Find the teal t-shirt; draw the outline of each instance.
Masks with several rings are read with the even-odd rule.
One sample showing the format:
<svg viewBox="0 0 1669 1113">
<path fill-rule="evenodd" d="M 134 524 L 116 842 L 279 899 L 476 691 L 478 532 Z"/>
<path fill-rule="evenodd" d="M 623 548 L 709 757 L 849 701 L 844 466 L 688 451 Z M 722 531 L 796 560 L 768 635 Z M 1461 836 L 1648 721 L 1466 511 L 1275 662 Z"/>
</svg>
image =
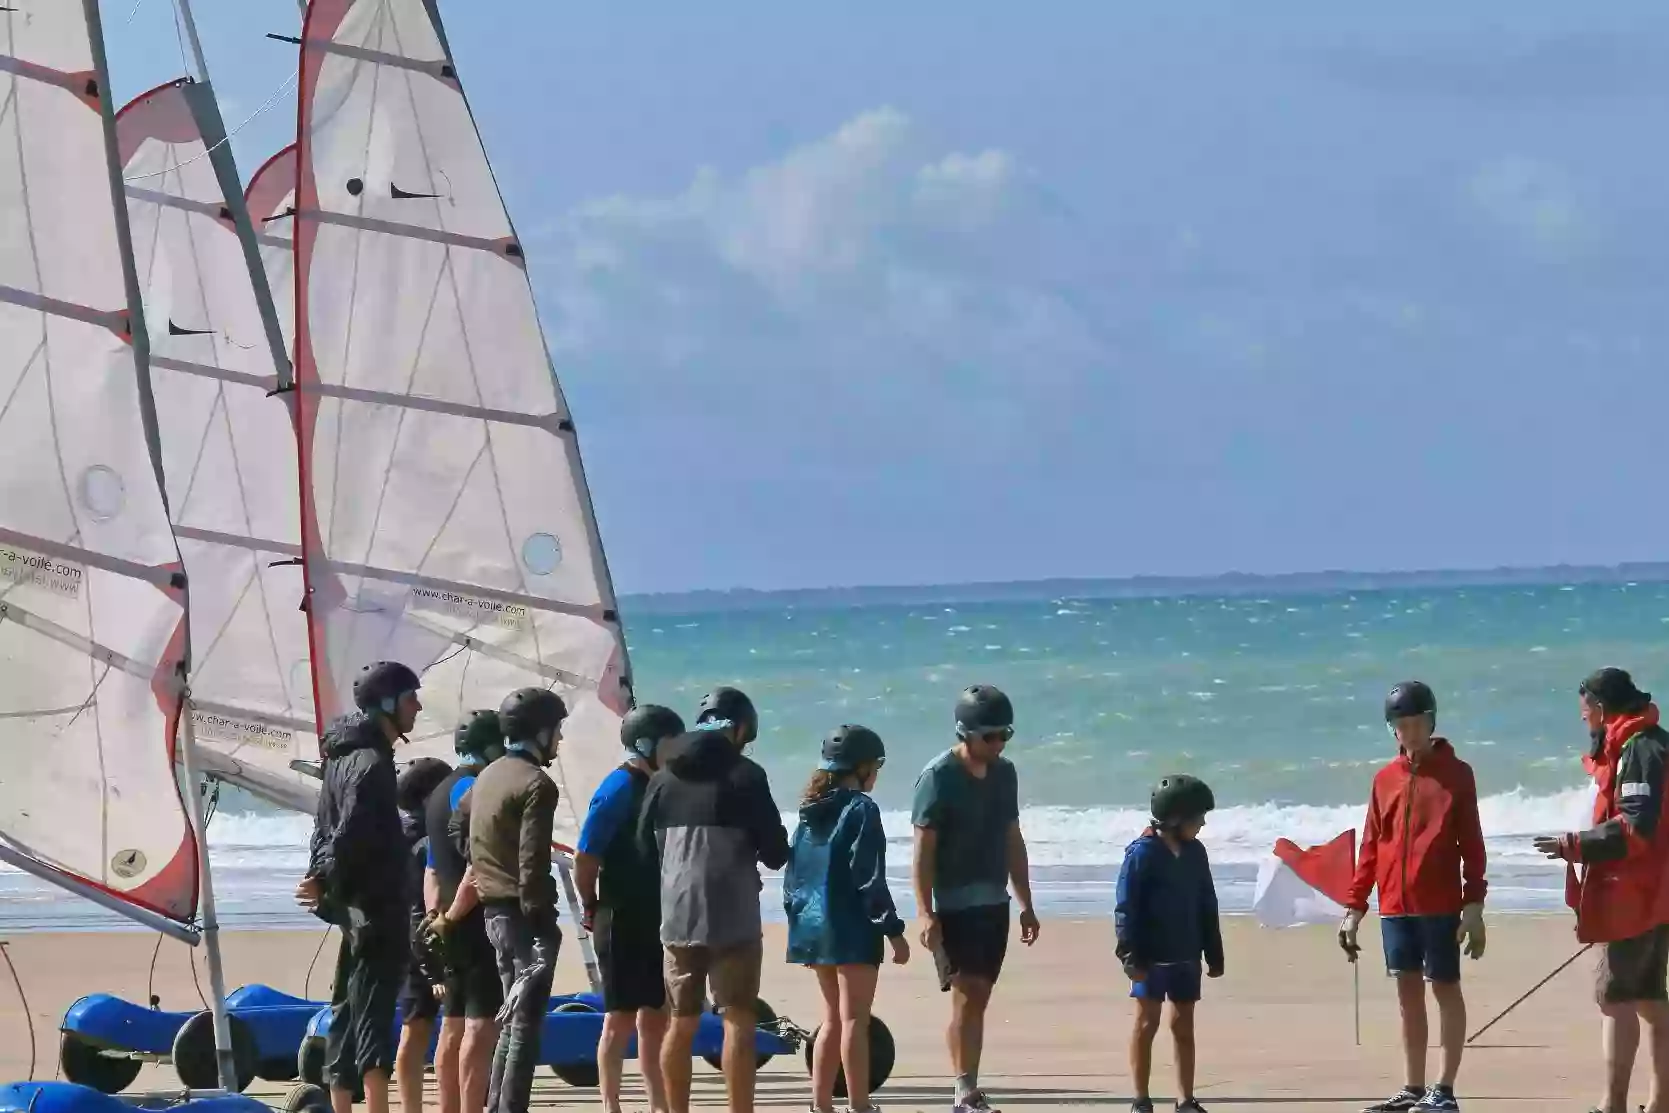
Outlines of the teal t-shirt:
<svg viewBox="0 0 1669 1113">
<path fill-rule="evenodd" d="M 991 764 L 983 778 L 973 776 L 952 749 L 938 756 L 925 768 L 916 782 L 912 813 L 913 826 L 935 830 L 937 839 L 933 888 L 936 911 L 943 912 L 1007 903 L 1007 830 L 1019 815 L 1016 767 L 1003 757 Z"/>
</svg>

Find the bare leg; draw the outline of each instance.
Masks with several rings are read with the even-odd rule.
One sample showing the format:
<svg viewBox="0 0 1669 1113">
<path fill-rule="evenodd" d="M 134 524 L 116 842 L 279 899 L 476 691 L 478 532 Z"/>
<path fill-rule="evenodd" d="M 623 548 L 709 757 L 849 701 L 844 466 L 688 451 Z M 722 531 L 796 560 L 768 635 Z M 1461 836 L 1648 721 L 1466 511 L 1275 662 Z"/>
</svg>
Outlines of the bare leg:
<svg viewBox="0 0 1669 1113">
<path fill-rule="evenodd" d="M 822 1020 L 816 1035 L 812 1063 L 812 1109 L 822 1113 L 830 1113 L 834 1108 L 834 1092 L 836 1077 L 841 1063 L 840 1054 L 842 1031 L 842 1019 L 840 1009 L 840 989 L 835 966 L 819 965 L 811 967 L 817 979 L 822 1003 Z"/>
<path fill-rule="evenodd" d="M 1613 1003 L 1600 1006 L 1603 1017 L 1603 1043 L 1607 1074 L 1605 1113 L 1627 1113 L 1629 1085 L 1640 1036 L 1640 1018 L 1634 1003 Z"/>
<path fill-rule="evenodd" d="M 1637 1004 L 1637 1013 L 1645 1023 L 1647 1039 L 1652 1053 L 1652 1076 L 1651 1087 L 1645 1107 L 1646 1113 L 1669 1113 L 1669 1001 L 1650 1001 Z"/>
<path fill-rule="evenodd" d="M 754 1113 L 757 1065 L 756 1034 L 756 1019 L 753 1007 L 732 1005 L 725 1008 L 723 1014 L 724 1041 L 722 1059 L 730 1113 Z"/>
<path fill-rule="evenodd" d="M 688 1016 L 673 1015 L 662 1047 L 661 1065 L 669 1113 L 689 1113 L 691 1078 L 691 1052 L 700 1019 L 700 1015 Z"/>
<path fill-rule="evenodd" d="M 433 1031 L 433 1020 L 412 1018 L 402 1025 L 400 1040 L 396 1054 L 395 1071 L 403 1113 L 422 1113 L 425 1066 L 429 1041 Z"/>
<path fill-rule="evenodd" d="M 878 980 L 879 966 L 853 964 L 836 967 L 839 986 L 841 1030 L 841 1055 L 848 1091 L 848 1108 L 854 1113 L 863 1113 L 871 1109 L 869 1085 L 870 1067 L 868 1040 L 871 1010 Z"/>
<path fill-rule="evenodd" d="M 383 1070 L 373 1069 L 364 1072 L 365 1103 L 368 1113 L 388 1113 L 389 1073 Z"/>
<path fill-rule="evenodd" d="M 440 1113 L 462 1113 L 462 1064 L 461 1060 L 465 1026 L 464 1018 L 447 1016 L 442 1019 L 434 1057 L 434 1067 Z"/>
<path fill-rule="evenodd" d="M 964 975 L 955 975 L 952 984 L 952 1017 L 947 1037 L 954 1074 L 977 1078 L 983 1047 L 984 1019 L 993 984 L 985 979 Z"/>
<path fill-rule="evenodd" d="M 1425 983 L 1421 972 L 1399 973 L 1396 978 L 1398 1002 L 1401 1016 L 1403 1045 L 1405 1060 L 1405 1082 L 1411 1089 L 1424 1090 L 1429 1030 L 1425 998 Z"/>
<path fill-rule="evenodd" d="M 1179 1100 L 1186 1101 L 1194 1097 L 1196 1054 L 1194 1018 L 1194 1002 L 1184 1002 L 1172 1001 L 1171 1006 L 1171 1029 L 1175 1050 L 1179 1092 Z"/>
<path fill-rule="evenodd" d="M 662 1046 L 667 1032 L 668 1015 L 665 1009 L 639 1009 L 636 1015 L 638 1042 L 638 1060 L 651 1113 L 667 1113 L 667 1099 L 661 1063 Z"/>
<path fill-rule="evenodd" d="M 634 1029 L 635 1013 L 631 1011 L 611 1011 L 606 1014 L 597 1051 L 597 1060 L 601 1098 L 606 1113 L 620 1113 L 620 1096 L 624 1057 Z"/>
<path fill-rule="evenodd" d="M 353 1107 L 353 1091 L 332 1085 L 330 1089 L 331 1102 L 333 1113 L 352 1113 Z"/>
<path fill-rule="evenodd" d="M 1135 1095 L 1139 1099 L 1151 1098 L 1150 1090 L 1153 1042 L 1159 1029 L 1163 1002 L 1159 1000 L 1135 999 L 1136 1012 L 1129 1045 L 1129 1061 Z"/>
<path fill-rule="evenodd" d="M 1440 1041 L 1442 1053 L 1440 1084 L 1452 1090 L 1458 1075 L 1466 1040 L 1467 1010 L 1460 982 L 1446 983 L 1432 982 L 1431 992 L 1436 1001 L 1439 1017 Z"/>
<path fill-rule="evenodd" d="M 461 1113 L 483 1113 L 490 1084 L 492 1061 L 499 1033 L 499 1026 L 492 1017 L 465 1019 L 463 1023 L 459 1085 Z"/>
</svg>

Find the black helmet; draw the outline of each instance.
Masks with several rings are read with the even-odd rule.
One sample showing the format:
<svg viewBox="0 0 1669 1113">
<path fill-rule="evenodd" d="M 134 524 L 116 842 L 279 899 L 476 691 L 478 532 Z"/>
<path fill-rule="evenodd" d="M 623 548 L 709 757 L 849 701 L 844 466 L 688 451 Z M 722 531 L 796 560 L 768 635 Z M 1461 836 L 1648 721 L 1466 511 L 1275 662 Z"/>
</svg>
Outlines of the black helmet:
<svg viewBox="0 0 1669 1113">
<path fill-rule="evenodd" d="M 869 728 L 860 725 L 846 724 L 837 728 L 826 737 L 822 745 L 820 769 L 827 772 L 845 773 L 853 771 L 866 763 L 885 761 L 885 746 L 879 735 Z"/>
<path fill-rule="evenodd" d="M 744 730 L 757 732 L 758 718 L 756 709 L 750 698 L 737 688 L 724 686 L 712 690 L 703 697 L 698 707 L 697 723 L 713 720 L 728 720 Z"/>
<path fill-rule="evenodd" d="M 564 701 L 553 692 L 546 689 L 528 687 L 513 691 L 501 703 L 497 716 L 505 738 L 508 742 L 526 742 L 534 740 L 541 731 L 557 727 L 567 718 L 568 712 Z"/>
<path fill-rule="evenodd" d="M 353 694 L 356 706 L 362 711 L 392 713 L 395 701 L 406 692 L 414 692 L 420 689 L 421 683 L 415 671 L 400 662 L 380 661 L 365 665 L 353 683 Z"/>
<path fill-rule="evenodd" d="M 645 760 L 653 762 L 658 742 L 664 738 L 683 734 L 686 728 L 682 718 L 672 709 L 656 704 L 642 704 L 629 711 L 622 721 L 620 737 L 625 748 Z"/>
<path fill-rule="evenodd" d="M 478 709 L 471 712 L 456 725 L 454 734 L 455 750 L 460 756 L 490 761 L 503 751 L 503 733 L 498 713 L 492 710 Z"/>
<path fill-rule="evenodd" d="M 422 757 L 414 760 L 403 768 L 397 779 L 396 799 L 399 810 L 410 813 L 419 812 L 423 807 L 428 797 L 452 771 L 452 767 L 444 760 L 430 757 Z"/>
<path fill-rule="evenodd" d="M 1596 671 L 1584 679 L 1579 687 L 1579 693 L 1590 701 L 1599 705 L 1608 713 L 1630 714 L 1643 708 L 1652 701 L 1651 693 L 1640 691 L 1627 670 L 1615 667 L 1606 667 Z"/>
<path fill-rule="evenodd" d="M 1385 702 L 1385 719 L 1389 723 L 1399 719 L 1425 714 L 1435 715 L 1437 708 L 1435 697 L 1429 686 L 1420 681 L 1405 681 L 1394 686 L 1387 695 Z"/>
<path fill-rule="evenodd" d="M 1161 779 L 1152 792 L 1150 806 L 1152 819 L 1163 827 L 1193 818 L 1202 817 L 1215 808 L 1214 794 L 1207 784 L 1194 776 L 1183 774 L 1172 774 Z"/>
<path fill-rule="evenodd" d="M 977 734 L 1011 728 L 1014 722 L 1014 710 L 1009 697 L 997 688 L 987 685 L 974 685 L 964 690 L 958 697 L 955 707 L 955 721 L 959 735 Z"/>
</svg>

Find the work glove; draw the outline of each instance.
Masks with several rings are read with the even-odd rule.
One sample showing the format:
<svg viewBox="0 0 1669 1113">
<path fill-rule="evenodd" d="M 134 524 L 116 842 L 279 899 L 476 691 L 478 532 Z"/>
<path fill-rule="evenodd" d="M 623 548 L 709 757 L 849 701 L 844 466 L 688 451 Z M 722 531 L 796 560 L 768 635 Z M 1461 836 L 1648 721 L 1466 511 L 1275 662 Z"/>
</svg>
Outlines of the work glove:
<svg viewBox="0 0 1669 1113">
<path fill-rule="evenodd" d="M 1338 929 L 1338 942 L 1350 961 L 1354 963 L 1361 950 L 1357 940 L 1360 925 L 1365 917 L 1365 911 L 1352 909 L 1347 912 Z"/>
<path fill-rule="evenodd" d="M 1486 936 L 1483 915 L 1483 905 L 1479 903 L 1473 903 L 1463 906 L 1457 936 L 1457 942 L 1461 943 L 1468 957 L 1475 959 L 1480 958 L 1485 950 Z"/>
</svg>

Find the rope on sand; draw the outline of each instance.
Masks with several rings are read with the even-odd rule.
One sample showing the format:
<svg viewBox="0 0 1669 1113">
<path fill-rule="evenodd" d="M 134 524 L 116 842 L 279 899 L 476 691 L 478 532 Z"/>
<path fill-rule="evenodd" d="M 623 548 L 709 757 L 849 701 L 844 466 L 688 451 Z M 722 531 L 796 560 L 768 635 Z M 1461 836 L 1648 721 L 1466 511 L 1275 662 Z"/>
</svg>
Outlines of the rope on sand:
<svg viewBox="0 0 1669 1113">
<path fill-rule="evenodd" d="M 37 1049 L 35 1028 L 31 1009 L 19 975 L 9 953 L 9 942 L 0 941 L 0 958 L 3 958 L 16 988 L 28 1026 L 30 1053 L 30 1063 L 27 1081 L 34 1081 L 37 1064 Z"/>
</svg>

